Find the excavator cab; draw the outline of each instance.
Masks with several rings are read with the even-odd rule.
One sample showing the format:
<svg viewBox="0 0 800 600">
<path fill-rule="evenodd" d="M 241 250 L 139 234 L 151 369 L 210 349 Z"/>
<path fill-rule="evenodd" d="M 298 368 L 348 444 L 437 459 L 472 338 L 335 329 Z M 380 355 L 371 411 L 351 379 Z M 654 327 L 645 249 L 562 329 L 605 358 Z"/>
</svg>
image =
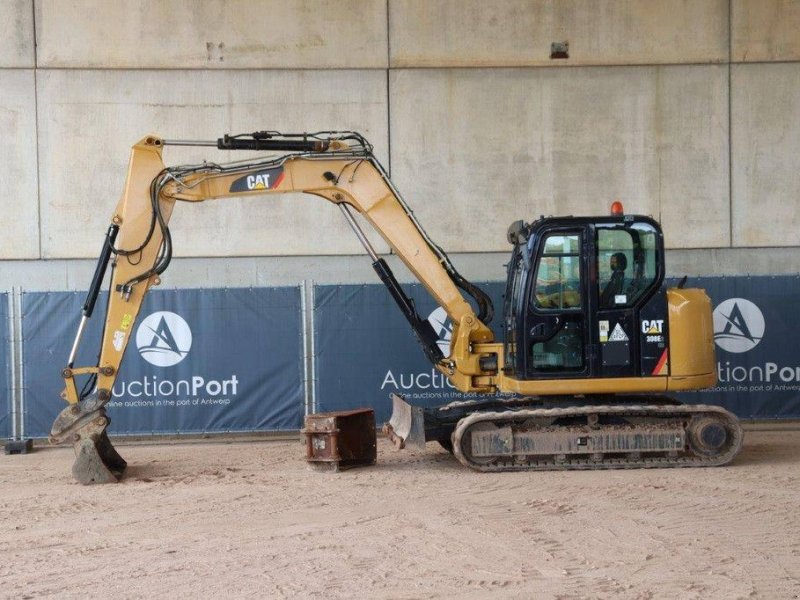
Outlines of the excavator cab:
<svg viewBox="0 0 800 600">
<path fill-rule="evenodd" d="M 528 225 L 519 220 L 510 226 L 507 237 L 513 248 L 507 268 L 502 345 L 475 344 L 475 351 L 490 353 L 498 346 L 501 358 L 493 380 L 500 391 L 517 393 L 517 397 L 458 401 L 436 408 L 413 407 L 401 397 L 393 396 L 393 416 L 385 429 L 396 443 L 422 446 L 427 441 L 437 441 L 468 467 L 481 471 L 709 466 L 729 463 L 741 447 L 742 433 L 735 416 L 720 407 L 682 404 L 665 393 L 711 386 L 716 377 L 710 300 L 703 290 L 665 286 L 664 244 L 661 226 L 649 217 L 625 214 L 616 202 L 609 217 L 544 217 Z"/>
<path fill-rule="evenodd" d="M 667 352 L 668 342 L 666 293 L 661 289 L 664 279 L 663 236 L 658 222 L 643 216 L 614 215 L 600 218 L 575 217 L 543 218 L 529 225 L 512 224 L 509 238 L 515 246 L 509 263 L 505 307 L 504 374 L 518 380 L 581 378 L 644 377 L 652 375 Z"/>
</svg>

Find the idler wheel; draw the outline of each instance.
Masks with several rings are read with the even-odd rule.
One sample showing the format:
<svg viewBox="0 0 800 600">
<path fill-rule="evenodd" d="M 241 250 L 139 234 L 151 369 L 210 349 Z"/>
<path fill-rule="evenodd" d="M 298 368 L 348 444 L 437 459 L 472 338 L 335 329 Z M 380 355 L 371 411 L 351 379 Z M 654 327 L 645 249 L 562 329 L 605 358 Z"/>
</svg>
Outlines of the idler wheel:
<svg viewBox="0 0 800 600">
<path fill-rule="evenodd" d="M 492 431 L 497 429 L 496 424 L 489 422 L 479 422 L 469 426 L 463 433 L 460 442 L 460 448 L 462 453 L 467 460 L 473 464 L 483 466 L 493 463 L 497 458 L 497 456 L 475 456 L 472 451 L 472 433 Z"/>
<path fill-rule="evenodd" d="M 690 446 L 695 452 L 704 456 L 715 456 L 722 453 L 728 446 L 732 437 L 725 424 L 716 419 L 709 417 L 696 417 L 690 423 L 688 429 L 688 438 Z"/>
</svg>

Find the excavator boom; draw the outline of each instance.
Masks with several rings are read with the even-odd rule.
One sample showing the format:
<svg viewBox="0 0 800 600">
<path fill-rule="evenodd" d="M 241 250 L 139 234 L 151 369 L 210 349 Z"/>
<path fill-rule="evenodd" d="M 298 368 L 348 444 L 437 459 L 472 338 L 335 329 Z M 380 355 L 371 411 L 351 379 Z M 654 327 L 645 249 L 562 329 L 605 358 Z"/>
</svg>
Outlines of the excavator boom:
<svg viewBox="0 0 800 600">
<path fill-rule="evenodd" d="M 430 240 L 372 152 L 372 146 L 357 132 L 328 132 L 313 134 L 286 134 L 263 132 L 223 137 L 214 142 L 197 142 L 145 137 L 132 148 L 125 187 L 111 220 L 92 283 L 83 307 L 81 321 L 66 368 L 61 372 L 66 385 L 62 395 L 69 405 L 58 415 L 49 437 L 52 443 L 72 442 L 76 451 L 75 478 L 84 483 L 116 481 L 126 465 L 108 440 L 105 405 L 110 401 L 115 380 L 143 301 L 150 287 L 158 284 L 172 257 L 172 242 L 168 224 L 176 203 L 264 194 L 302 192 L 324 198 L 339 207 L 373 261 L 373 267 L 401 309 L 431 362 L 463 391 L 494 392 L 492 376 L 500 346 L 493 343 L 493 334 L 483 321 L 491 318 L 491 303 L 486 295 L 459 275 L 443 251 Z M 412 300 L 405 294 L 386 262 L 376 254 L 351 212 L 358 213 L 377 230 L 455 323 L 451 355 L 444 359 L 432 326 L 417 314 Z M 165 167 L 161 154 L 166 145 L 213 145 L 219 149 L 278 152 L 270 157 L 226 164 L 212 163 Z M 84 329 L 93 312 L 108 263 L 112 264 L 111 286 L 98 365 L 85 367 L 73 365 Z M 460 290 L 473 296 L 481 312 L 477 315 Z M 77 376 L 88 376 L 88 380 L 79 392 Z M 480 355 L 472 351 L 477 343 L 483 345 Z"/>
</svg>

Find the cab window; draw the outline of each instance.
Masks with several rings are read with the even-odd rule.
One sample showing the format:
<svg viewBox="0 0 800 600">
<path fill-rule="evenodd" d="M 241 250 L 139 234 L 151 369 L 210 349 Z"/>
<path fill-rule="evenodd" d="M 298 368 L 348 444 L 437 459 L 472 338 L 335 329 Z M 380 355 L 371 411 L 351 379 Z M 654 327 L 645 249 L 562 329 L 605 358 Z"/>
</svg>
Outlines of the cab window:
<svg viewBox="0 0 800 600">
<path fill-rule="evenodd" d="M 580 254 L 580 239 L 578 234 L 551 234 L 544 240 L 544 249 L 538 264 L 533 297 L 534 306 L 538 309 L 565 309 L 581 307 Z"/>
<path fill-rule="evenodd" d="M 657 278 L 657 234 L 654 228 L 646 223 L 636 223 L 628 226 L 611 226 L 607 227 L 597 226 L 597 261 L 598 271 L 597 275 L 599 302 L 601 308 L 629 307 L 636 303 Z"/>
</svg>

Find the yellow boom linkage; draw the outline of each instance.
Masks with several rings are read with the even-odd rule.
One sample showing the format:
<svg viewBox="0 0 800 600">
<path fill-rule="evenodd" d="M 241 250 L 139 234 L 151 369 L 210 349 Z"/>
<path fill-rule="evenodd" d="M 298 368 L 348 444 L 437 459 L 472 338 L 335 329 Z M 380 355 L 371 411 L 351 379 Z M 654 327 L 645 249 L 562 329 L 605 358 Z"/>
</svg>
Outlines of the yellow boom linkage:
<svg viewBox="0 0 800 600">
<path fill-rule="evenodd" d="M 389 179 L 364 138 L 353 132 L 292 135 L 261 132 L 246 136 L 226 136 L 214 142 L 169 141 L 150 135 L 133 146 L 124 191 L 114 213 L 67 367 L 61 372 L 66 385 L 61 397 L 70 405 L 57 417 L 50 435 L 51 443 L 73 442 L 77 455 L 72 474 L 83 483 L 115 481 L 120 477 L 126 463 L 114 450 L 105 432 L 109 422 L 103 406 L 110 400 L 117 374 L 143 301 L 151 285 L 158 285 L 172 254 L 168 223 L 176 201 L 197 202 L 212 199 L 274 193 L 303 192 L 321 197 L 339 206 L 373 261 L 373 265 L 410 322 L 430 360 L 461 391 L 492 392 L 501 345 L 493 342 L 493 333 L 478 317 L 457 287 L 482 294 L 457 274 L 446 255 L 429 239 Z M 357 211 L 377 230 L 454 322 L 450 356 L 445 359 L 439 352 L 432 326 L 418 316 L 383 259 L 378 257 L 352 215 L 351 209 Z M 220 165 L 212 163 L 166 168 L 161 157 L 164 145 L 216 145 L 219 149 L 268 150 L 284 152 L 277 157 Z M 113 253 L 111 291 L 106 313 L 104 334 L 97 366 L 74 368 L 75 355 L 87 320 L 91 315 L 107 265 Z M 75 377 L 89 375 L 90 382 L 79 392 Z"/>
</svg>

